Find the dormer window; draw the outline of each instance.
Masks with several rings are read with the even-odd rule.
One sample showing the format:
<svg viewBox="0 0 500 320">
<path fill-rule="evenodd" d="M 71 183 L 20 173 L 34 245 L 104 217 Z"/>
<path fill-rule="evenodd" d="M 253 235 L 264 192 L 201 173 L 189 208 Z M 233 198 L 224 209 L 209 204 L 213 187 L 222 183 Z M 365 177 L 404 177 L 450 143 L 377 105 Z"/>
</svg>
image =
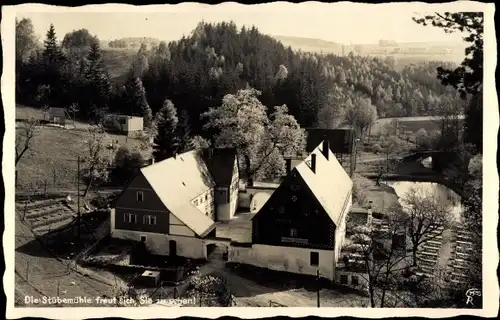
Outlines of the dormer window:
<svg viewBox="0 0 500 320">
<path fill-rule="evenodd" d="M 144 196 L 142 191 L 138 191 L 136 196 L 137 200 L 137 202 L 143 202 L 144 198 Z"/>
</svg>

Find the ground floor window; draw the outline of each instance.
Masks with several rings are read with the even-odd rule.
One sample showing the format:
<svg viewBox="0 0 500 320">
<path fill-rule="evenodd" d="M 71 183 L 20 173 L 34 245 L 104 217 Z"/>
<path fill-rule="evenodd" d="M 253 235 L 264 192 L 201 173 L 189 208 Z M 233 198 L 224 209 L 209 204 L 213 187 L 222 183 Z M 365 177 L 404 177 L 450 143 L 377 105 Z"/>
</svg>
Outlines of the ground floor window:
<svg viewBox="0 0 500 320">
<path fill-rule="evenodd" d="M 313 266 L 318 266 L 319 264 L 319 253 L 317 252 L 311 252 L 310 255 L 310 265 Z"/>
<path fill-rule="evenodd" d="M 358 276 L 352 276 L 351 279 L 351 284 L 357 286 L 355 285 L 359 285 L 359 281 Z"/>
<path fill-rule="evenodd" d="M 346 275 L 341 275 L 340 278 L 340 283 L 345 285 L 346 284 L 348 283 L 348 276 Z"/>
<path fill-rule="evenodd" d="M 124 221 L 127 223 L 137 223 L 137 218 L 136 214 L 129 213 L 125 213 L 124 216 Z"/>
<path fill-rule="evenodd" d="M 152 225 L 156 225 L 156 216 L 149 215 L 145 215 L 143 218 L 143 223 L 145 224 Z"/>
</svg>

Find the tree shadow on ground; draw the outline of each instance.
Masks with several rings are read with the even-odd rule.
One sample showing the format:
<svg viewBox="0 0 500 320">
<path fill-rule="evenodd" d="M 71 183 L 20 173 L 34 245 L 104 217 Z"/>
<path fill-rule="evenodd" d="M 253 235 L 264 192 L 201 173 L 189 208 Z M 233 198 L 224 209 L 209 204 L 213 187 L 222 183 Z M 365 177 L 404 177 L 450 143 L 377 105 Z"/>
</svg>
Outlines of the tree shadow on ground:
<svg viewBox="0 0 500 320">
<path fill-rule="evenodd" d="M 261 294 L 279 292 L 291 290 L 304 290 L 312 293 L 318 290 L 327 289 L 335 290 L 340 294 L 350 294 L 354 293 L 352 289 L 346 288 L 336 285 L 327 279 L 321 278 L 317 280 L 316 276 L 295 274 L 287 272 L 275 271 L 263 268 L 247 265 L 231 263 L 226 263 L 226 275 L 223 275 L 228 282 L 235 281 L 239 282 L 234 284 L 243 288 L 230 292 L 236 297 L 249 297 L 256 296 Z M 214 272 L 215 276 L 219 272 Z"/>
</svg>

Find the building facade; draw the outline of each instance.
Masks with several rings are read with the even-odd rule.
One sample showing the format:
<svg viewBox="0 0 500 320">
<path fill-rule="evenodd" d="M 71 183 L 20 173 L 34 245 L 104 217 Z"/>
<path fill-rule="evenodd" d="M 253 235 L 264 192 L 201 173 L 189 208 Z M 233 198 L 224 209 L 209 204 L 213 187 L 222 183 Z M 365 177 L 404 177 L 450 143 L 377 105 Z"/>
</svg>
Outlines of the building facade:
<svg viewBox="0 0 500 320">
<path fill-rule="evenodd" d="M 223 181 L 227 176 L 230 184 L 221 186 L 230 190 L 231 184 L 238 177 L 235 150 L 207 150 L 205 151 L 190 151 L 142 168 L 135 178 L 129 183 L 115 202 L 111 211 L 111 237 L 116 238 L 143 242 L 151 253 L 159 255 L 180 256 L 188 258 L 202 259 L 207 257 L 205 240 L 214 234 L 216 221 L 233 216 L 236 201 L 234 194 L 228 192 L 226 198 L 218 197 L 217 192 L 219 187 L 216 181 Z M 214 163 L 220 164 L 225 157 L 230 158 L 225 160 L 233 165 L 216 167 Z M 218 217 L 219 211 L 226 214 Z M 222 169 L 229 172 L 216 171 Z M 218 210 L 221 206 L 225 210 Z"/>
<path fill-rule="evenodd" d="M 335 270 L 345 235 L 346 218 L 352 204 L 352 181 L 336 159 L 328 146 L 328 141 L 324 141 L 305 160 L 290 171 L 283 181 L 261 209 L 252 219 L 252 241 L 251 246 L 232 246 L 229 253 L 230 261 L 253 265 L 270 269 L 295 273 L 315 275 L 319 271 L 321 276 L 333 280 L 335 279 Z"/>
</svg>

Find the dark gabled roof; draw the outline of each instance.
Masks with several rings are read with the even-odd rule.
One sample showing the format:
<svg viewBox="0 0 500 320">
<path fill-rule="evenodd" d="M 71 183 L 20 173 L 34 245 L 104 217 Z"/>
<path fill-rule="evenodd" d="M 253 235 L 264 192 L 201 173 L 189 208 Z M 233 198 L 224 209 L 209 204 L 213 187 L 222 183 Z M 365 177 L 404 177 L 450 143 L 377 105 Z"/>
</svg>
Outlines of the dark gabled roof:
<svg viewBox="0 0 500 320">
<path fill-rule="evenodd" d="M 307 128 L 306 133 L 307 137 L 306 150 L 310 154 L 324 139 L 328 140 L 330 146 L 330 150 L 335 154 L 340 153 L 351 153 L 351 146 L 354 132 L 351 128 L 335 129 Z"/>
<path fill-rule="evenodd" d="M 49 114 L 53 116 L 57 116 L 62 117 L 66 116 L 66 109 L 64 108 L 60 108 L 50 107 L 49 110 Z"/>
<path fill-rule="evenodd" d="M 230 186 L 234 172 L 234 164 L 237 156 L 236 149 L 232 148 L 207 148 L 202 151 L 204 161 L 205 161 L 212 176 L 216 184 L 222 186 Z"/>
</svg>

